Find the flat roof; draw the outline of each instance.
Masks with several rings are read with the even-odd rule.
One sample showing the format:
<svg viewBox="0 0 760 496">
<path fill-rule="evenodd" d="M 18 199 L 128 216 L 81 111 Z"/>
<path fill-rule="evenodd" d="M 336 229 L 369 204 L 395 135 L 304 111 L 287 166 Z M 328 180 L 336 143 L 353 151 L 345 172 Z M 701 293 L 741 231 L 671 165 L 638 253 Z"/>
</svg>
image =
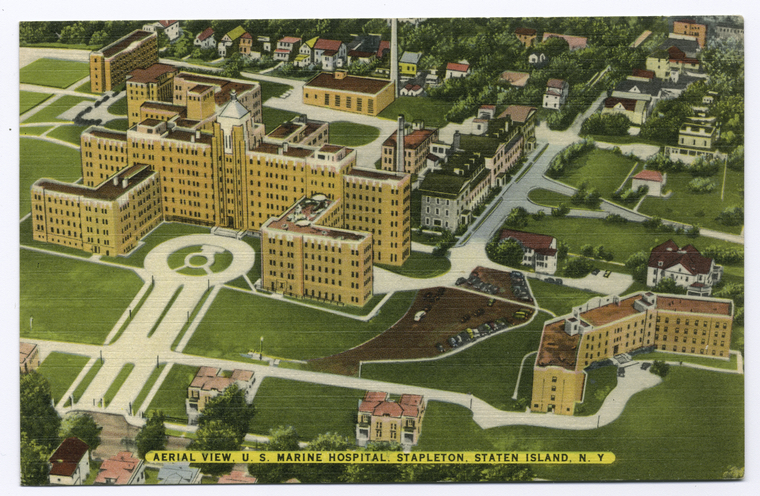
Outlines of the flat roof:
<svg viewBox="0 0 760 496">
<path fill-rule="evenodd" d="M 139 68 L 130 72 L 131 77 L 127 82 L 140 83 L 157 82 L 157 78 L 161 75 L 178 71 L 175 67 L 170 65 L 157 63 L 152 65 L 147 68 Z"/>
<path fill-rule="evenodd" d="M 641 298 L 638 294 L 621 300 L 620 299 L 619 304 L 612 303 L 581 313 L 580 315 L 582 319 L 587 321 L 594 326 L 601 326 L 641 312 L 634 308 L 634 302 Z"/>
<path fill-rule="evenodd" d="M 659 310 L 708 314 L 731 316 L 731 304 L 727 301 L 717 301 L 705 299 L 698 299 L 682 298 L 674 296 L 657 295 L 657 309 Z"/>
<path fill-rule="evenodd" d="M 280 231 L 348 241 L 361 241 L 367 238 L 371 234 L 322 226 L 315 223 L 334 205 L 334 201 L 328 199 L 322 195 L 315 195 L 311 198 L 303 198 L 290 208 L 283 215 L 276 219 L 272 219 L 263 226 L 268 229 L 275 229 Z"/>
<path fill-rule="evenodd" d="M 157 172 L 151 170 L 149 166 L 144 164 L 136 164 L 115 174 L 118 179 L 118 184 L 113 184 L 113 176 L 95 188 L 43 178 L 35 182 L 34 185 L 42 187 L 47 190 L 68 194 L 81 196 L 87 198 L 108 201 L 113 201 L 120 197 L 140 183 Z M 126 188 L 122 188 L 122 180 L 127 177 L 128 183 Z"/>
<path fill-rule="evenodd" d="M 275 155 L 280 155 L 279 150 L 283 150 L 281 155 L 290 157 L 305 158 L 311 156 L 314 152 L 313 150 L 297 147 L 298 146 L 289 145 L 285 151 L 283 147 L 273 144 L 261 142 L 257 147 L 252 150 L 254 152 Z"/>
<path fill-rule="evenodd" d="M 92 128 L 87 130 L 82 134 L 87 134 L 91 135 L 95 137 L 114 140 L 126 142 L 127 140 L 127 136 L 126 132 L 122 132 L 107 130 L 99 128 Z"/>
<path fill-rule="evenodd" d="M 565 319 L 545 325 L 543 334 L 536 361 L 536 365 L 541 367 L 552 366 L 558 366 L 570 370 L 574 370 L 577 362 L 577 351 L 581 337 L 580 333 L 571 336 L 565 332 Z"/>
<path fill-rule="evenodd" d="M 382 172 L 382 171 L 354 168 L 348 173 L 343 175 L 346 177 L 350 177 L 352 176 L 380 180 L 394 181 L 397 182 L 403 180 L 405 177 L 405 175 L 388 172 Z"/>
<path fill-rule="evenodd" d="M 126 49 L 133 43 L 140 41 L 149 37 L 154 34 L 147 31 L 139 30 L 132 31 L 133 32 L 118 40 L 112 44 L 107 46 L 100 50 L 104 57 L 108 58 Z"/>
<path fill-rule="evenodd" d="M 341 79 L 336 78 L 334 74 L 330 73 L 320 73 L 303 87 L 308 88 L 318 88 L 352 92 L 373 95 L 377 94 L 387 87 L 393 84 L 391 81 L 387 80 L 368 78 L 348 75 Z"/>
</svg>

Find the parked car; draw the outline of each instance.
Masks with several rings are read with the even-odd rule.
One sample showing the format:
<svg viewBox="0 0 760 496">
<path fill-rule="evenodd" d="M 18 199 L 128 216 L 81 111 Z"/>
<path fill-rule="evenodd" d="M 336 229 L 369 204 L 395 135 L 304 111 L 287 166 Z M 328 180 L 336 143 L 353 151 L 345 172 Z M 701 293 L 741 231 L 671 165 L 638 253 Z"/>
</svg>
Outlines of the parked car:
<svg viewBox="0 0 760 496">
<path fill-rule="evenodd" d="M 644 370 L 648 370 L 650 368 L 651 364 L 649 362 L 645 362 L 641 364 L 641 369 Z"/>
<path fill-rule="evenodd" d="M 553 284 L 555 282 L 554 279 L 555 278 L 547 277 L 544 281 L 548 283 L 552 283 Z"/>
<path fill-rule="evenodd" d="M 524 278 L 524 274 L 522 272 L 518 271 L 512 271 L 511 273 L 511 277 L 513 278 L 522 279 Z"/>
<path fill-rule="evenodd" d="M 466 314 L 461 318 L 460 322 L 463 323 L 467 322 L 472 317 L 468 314 Z"/>
<path fill-rule="evenodd" d="M 464 331 L 457 335 L 458 340 L 462 343 L 468 343 L 474 340 L 472 339 L 467 331 Z"/>
<path fill-rule="evenodd" d="M 486 311 L 482 308 L 478 308 L 475 312 L 474 315 L 477 316 L 483 315 L 485 312 Z"/>
<path fill-rule="evenodd" d="M 451 337 L 447 339 L 448 344 L 453 348 L 459 347 L 458 346 L 458 341 L 454 338 L 456 337 Z"/>
<path fill-rule="evenodd" d="M 625 369 L 623 368 L 618 368 L 617 375 L 619 377 L 625 377 Z"/>
<path fill-rule="evenodd" d="M 596 268 L 591 271 L 592 276 L 593 274 L 595 277 L 598 273 L 599 275 L 600 269 Z"/>
<path fill-rule="evenodd" d="M 606 271 L 603 277 L 606 278 L 607 278 L 611 275 L 611 271 Z"/>
<path fill-rule="evenodd" d="M 421 310 L 416 313 L 414 317 L 414 321 L 418 322 L 424 318 L 426 314 L 427 313 L 423 310 Z"/>
<path fill-rule="evenodd" d="M 489 307 L 493 306 L 493 305 L 495 301 L 495 300 L 496 299 L 492 298 L 490 299 L 489 300 L 487 306 Z"/>
<path fill-rule="evenodd" d="M 455 285 L 459 286 L 466 283 L 467 281 L 467 279 L 463 277 L 461 277 L 456 280 Z"/>
<path fill-rule="evenodd" d="M 441 353 L 445 352 L 445 348 L 444 347 L 441 343 L 437 343 L 435 346 L 435 347 L 439 353 Z"/>
</svg>

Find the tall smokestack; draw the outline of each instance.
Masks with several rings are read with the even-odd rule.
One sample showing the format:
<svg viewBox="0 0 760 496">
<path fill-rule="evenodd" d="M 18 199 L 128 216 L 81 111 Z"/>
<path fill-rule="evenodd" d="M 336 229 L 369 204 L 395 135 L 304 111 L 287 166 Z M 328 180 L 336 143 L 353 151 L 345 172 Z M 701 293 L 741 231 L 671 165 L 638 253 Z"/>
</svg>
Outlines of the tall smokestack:
<svg viewBox="0 0 760 496">
<path fill-rule="evenodd" d="M 398 53 L 398 42 L 397 23 L 397 19 L 393 18 L 391 21 L 392 34 L 391 32 L 391 50 L 390 54 L 391 58 L 390 69 L 390 74 L 391 80 L 394 84 L 395 98 L 399 97 L 398 63 L 399 58 Z"/>
<path fill-rule="evenodd" d="M 399 115 L 398 118 L 397 145 L 396 156 L 396 172 L 401 173 L 405 173 L 405 149 L 404 145 L 405 139 L 405 121 L 403 115 Z"/>
</svg>

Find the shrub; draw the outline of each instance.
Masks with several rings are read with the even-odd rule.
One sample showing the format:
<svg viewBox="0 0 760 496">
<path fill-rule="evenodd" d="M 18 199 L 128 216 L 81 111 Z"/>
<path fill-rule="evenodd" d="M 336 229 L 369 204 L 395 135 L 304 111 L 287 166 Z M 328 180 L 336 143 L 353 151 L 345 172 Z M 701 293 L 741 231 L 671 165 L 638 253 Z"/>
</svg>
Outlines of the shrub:
<svg viewBox="0 0 760 496">
<path fill-rule="evenodd" d="M 583 257 L 579 258 L 575 258 L 567 261 L 564 271 L 565 275 L 569 277 L 579 278 L 585 276 L 590 273 L 593 268 L 593 263 L 590 259 Z"/>
<path fill-rule="evenodd" d="M 744 222 L 744 217 L 743 208 L 740 206 L 735 206 L 733 207 L 729 207 L 725 209 L 718 215 L 717 220 L 722 224 L 728 226 L 733 226 L 742 225 Z"/>
<path fill-rule="evenodd" d="M 625 263 L 625 266 L 630 269 L 633 269 L 641 265 L 646 265 L 649 259 L 649 255 L 644 251 L 640 251 L 629 256 Z"/>
<path fill-rule="evenodd" d="M 702 250 L 702 254 L 707 257 L 712 258 L 719 264 L 724 264 L 741 265 L 744 261 L 744 254 L 743 250 L 731 248 L 723 248 L 712 245 Z"/>
<path fill-rule="evenodd" d="M 590 138 L 571 144 L 560 152 L 553 158 L 547 171 L 547 176 L 554 178 L 558 178 L 563 176 L 568 166 L 577 158 L 595 147 L 595 141 Z"/>
<path fill-rule="evenodd" d="M 730 153 L 727 159 L 727 167 L 733 170 L 740 171 L 744 170 L 744 146 L 739 146 Z"/>
<path fill-rule="evenodd" d="M 642 225 L 647 229 L 652 230 L 656 230 L 662 225 L 662 221 L 660 217 L 658 216 L 652 216 L 652 217 L 642 222 Z"/>
<path fill-rule="evenodd" d="M 604 220 L 608 223 L 617 224 L 621 224 L 629 222 L 625 218 L 618 214 L 609 214 Z"/>
<path fill-rule="evenodd" d="M 606 114 L 594 113 L 582 123 L 581 130 L 581 135 L 592 134 L 619 136 L 627 135 L 631 124 L 630 120 L 625 116 L 621 114 Z"/>
<path fill-rule="evenodd" d="M 688 182 L 688 188 L 691 192 L 700 194 L 707 193 L 714 191 L 717 185 L 707 177 L 698 177 Z"/>
<path fill-rule="evenodd" d="M 534 220 L 538 221 L 542 220 L 545 216 L 546 215 L 544 211 L 543 210 L 539 210 L 531 215 Z"/>
<path fill-rule="evenodd" d="M 685 170 L 685 165 L 681 160 L 675 161 L 671 160 L 669 156 L 663 153 L 658 153 L 658 154 L 648 159 L 645 163 L 645 169 L 654 170 L 662 172 L 680 172 Z"/>
<path fill-rule="evenodd" d="M 706 158 L 703 156 L 699 156 L 691 165 L 688 169 L 692 176 L 697 177 L 709 177 L 715 175 L 719 170 L 722 164 L 718 159 L 712 158 Z"/>
<path fill-rule="evenodd" d="M 551 215 L 554 217 L 563 217 L 567 215 L 569 213 L 570 209 L 565 203 L 561 203 L 557 208 L 553 208 L 551 211 Z"/>
<path fill-rule="evenodd" d="M 581 247 L 581 254 L 584 256 L 589 257 L 593 257 L 594 253 L 594 249 L 592 245 L 588 244 L 586 244 Z"/>
<path fill-rule="evenodd" d="M 650 372 L 663 378 L 666 376 L 669 370 L 669 365 L 663 361 L 655 360 L 650 368 Z"/>
<path fill-rule="evenodd" d="M 520 228 L 525 228 L 528 224 L 528 219 L 529 215 L 526 209 L 522 207 L 514 207 L 510 212 L 505 222 L 507 226 L 511 227 Z"/>
</svg>

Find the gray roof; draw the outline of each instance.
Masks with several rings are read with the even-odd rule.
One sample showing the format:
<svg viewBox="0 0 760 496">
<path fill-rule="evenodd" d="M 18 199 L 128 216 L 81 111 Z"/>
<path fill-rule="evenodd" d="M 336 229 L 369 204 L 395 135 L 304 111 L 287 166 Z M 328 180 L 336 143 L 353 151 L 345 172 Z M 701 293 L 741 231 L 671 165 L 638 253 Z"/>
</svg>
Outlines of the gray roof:
<svg viewBox="0 0 760 496">
<path fill-rule="evenodd" d="M 649 81 L 647 82 L 627 79 L 622 81 L 615 87 L 615 91 L 639 93 L 641 94 L 655 96 L 660 92 L 660 83 L 657 81 Z"/>
<path fill-rule="evenodd" d="M 237 99 L 235 91 L 233 90 L 230 95 L 230 100 L 224 108 L 220 114 L 220 117 L 230 118 L 235 119 L 239 119 L 243 117 L 249 113 L 249 112 Z"/>
<path fill-rule="evenodd" d="M 201 469 L 195 468 L 190 468 L 188 462 L 182 462 L 178 463 L 173 463 L 165 464 L 159 471 L 158 476 L 159 484 L 189 484 L 196 476 Z"/>
<path fill-rule="evenodd" d="M 417 64 L 422 57 L 422 52 L 404 52 L 400 60 L 401 63 L 406 63 Z"/>
<path fill-rule="evenodd" d="M 692 58 L 696 56 L 696 54 L 699 49 L 699 45 L 697 41 L 693 40 L 688 40 L 672 38 L 668 38 L 660 47 L 661 49 L 666 50 L 671 47 L 674 46 L 684 52 L 687 56 Z"/>
</svg>

